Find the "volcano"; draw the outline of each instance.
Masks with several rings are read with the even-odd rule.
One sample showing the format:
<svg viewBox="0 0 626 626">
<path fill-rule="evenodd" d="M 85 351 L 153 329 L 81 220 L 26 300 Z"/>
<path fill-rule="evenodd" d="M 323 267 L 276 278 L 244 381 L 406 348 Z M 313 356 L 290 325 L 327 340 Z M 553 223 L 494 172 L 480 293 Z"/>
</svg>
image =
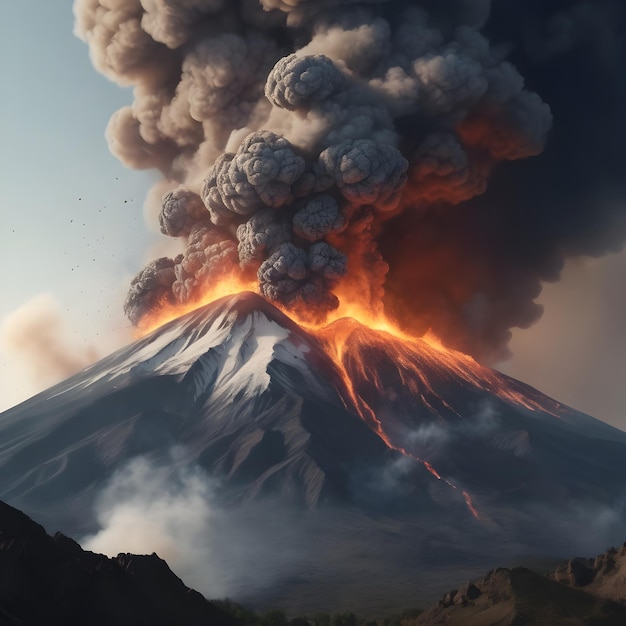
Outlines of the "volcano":
<svg viewBox="0 0 626 626">
<path fill-rule="evenodd" d="M 78 537 L 98 531 L 97 499 L 108 483 L 138 457 L 159 468 L 195 467 L 216 481 L 215 498 L 222 511 L 262 511 L 270 530 L 263 542 L 281 535 L 285 523 L 300 546 L 306 545 L 307 576 L 286 575 L 273 585 L 273 597 L 289 608 L 279 590 L 297 588 L 305 581 L 334 586 L 340 578 L 347 596 L 356 571 L 387 572 L 387 587 L 376 582 L 378 591 L 415 594 L 416 572 L 428 571 L 433 594 L 455 581 L 433 582 L 432 567 L 453 566 L 460 580 L 492 563 L 526 554 L 563 554 L 591 552 L 624 538 L 623 504 L 626 493 L 626 434 L 549 398 L 534 389 L 427 339 L 404 338 L 369 328 L 352 319 L 341 319 L 320 330 L 302 327 L 258 295 L 248 292 L 223 298 L 164 325 L 71 378 L 0 415 L 0 498 L 50 527 Z"/>
</svg>

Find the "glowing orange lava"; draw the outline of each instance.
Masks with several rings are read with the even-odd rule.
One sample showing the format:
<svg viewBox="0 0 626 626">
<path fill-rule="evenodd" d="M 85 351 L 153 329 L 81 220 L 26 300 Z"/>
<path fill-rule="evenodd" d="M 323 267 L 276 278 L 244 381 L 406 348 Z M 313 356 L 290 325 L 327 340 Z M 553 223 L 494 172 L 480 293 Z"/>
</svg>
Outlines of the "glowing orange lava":
<svg viewBox="0 0 626 626">
<path fill-rule="evenodd" d="M 210 303 L 222 297 L 235 295 L 242 292 L 249 291 L 258 292 L 258 286 L 256 281 L 247 281 L 236 275 L 230 275 L 217 280 L 211 286 L 206 288 L 201 297 L 197 299 L 184 304 L 166 304 L 143 317 L 136 331 L 139 337 L 145 336 L 157 328 L 183 315 Z"/>
<path fill-rule="evenodd" d="M 455 409 L 453 400 L 448 397 L 446 385 L 451 382 L 466 389 L 473 388 L 528 410 L 546 412 L 558 417 L 561 406 L 532 389 L 476 362 L 471 356 L 446 348 L 431 332 L 420 338 L 410 335 L 387 318 L 382 310 L 364 305 L 354 293 L 345 294 L 338 309 L 331 314 L 324 324 L 313 324 L 281 306 L 283 312 L 316 337 L 327 354 L 335 364 L 342 383 L 342 398 L 348 409 L 355 411 L 388 447 L 421 464 L 432 476 L 460 494 L 469 512 L 478 520 L 485 520 L 479 513 L 469 493 L 441 474 L 429 461 L 407 448 L 406 439 L 396 429 L 395 434 L 388 430 L 377 413 L 376 405 L 389 394 L 406 393 L 411 400 L 416 399 L 428 416 L 437 418 L 443 414 L 463 418 L 462 408 Z M 214 284 L 201 298 L 185 306 L 166 306 L 143 321 L 139 330 L 142 335 L 171 320 L 219 298 L 247 291 L 257 292 L 257 284 L 237 277 L 230 277 Z M 387 364 L 381 368 L 381 359 Z M 390 375 L 394 382 L 389 384 Z"/>
<path fill-rule="evenodd" d="M 430 462 L 414 454 L 405 447 L 394 442 L 368 400 L 357 390 L 357 383 L 366 380 L 372 384 L 380 394 L 385 394 L 385 390 L 377 374 L 375 363 L 368 363 L 351 353 L 354 343 L 358 343 L 362 335 L 366 335 L 365 341 L 377 343 L 384 342 L 385 352 L 393 354 L 393 358 L 402 364 L 406 364 L 407 360 L 401 350 L 396 349 L 399 342 L 401 346 L 411 340 L 391 322 L 379 315 L 370 316 L 366 310 L 355 308 L 354 311 L 360 318 L 358 325 L 353 318 L 339 320 L 320 329 L 316 334 L 337 366 L 347 392 L 349 403 L 388 447 L 421 464 L 434 477 L 452 489 L 460 492 L 470 513 L 477 519 L 482 520 L 469 493 L 442 476 Z"/>
</svg>

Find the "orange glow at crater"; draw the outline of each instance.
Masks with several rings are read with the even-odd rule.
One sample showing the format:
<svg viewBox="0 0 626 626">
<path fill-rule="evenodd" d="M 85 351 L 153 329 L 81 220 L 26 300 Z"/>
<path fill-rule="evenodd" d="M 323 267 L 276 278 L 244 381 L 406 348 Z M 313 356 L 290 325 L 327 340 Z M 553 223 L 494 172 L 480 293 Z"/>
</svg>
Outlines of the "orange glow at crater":
<svg viewBox="0 0 626 626">
<path fill-rule="evenodd" d="M 421 337 L 413 337 L 387 317 L 382 309 L 365 304 L 358 298 L 358 290 L 349 291 L 344 285 L 343 291 L 337 290 L 341 305 L 322 323 L 312 323 L 306 316 L 306 311 L 291 310 L 273 303 L 317 339 L 335 365 L 342 383 L 339 392 L 347 409 L 358 414 L 389 448 L 421 464 L 432 477 L 448 486 L 476 519 L 485 521 L 478 511 L 470 494 L 451 479 L 446 478 L 421 451 L 411 443 L 410 434 L 419 426 L 403 423 L 394 412 L 394 402 L 402 395 L 405 403 L 416 404 L 411 410 L 423 424 L 435 423 L 445 415 L 447 420 L 464 419 L 463 409 L 448 395 L 449 384 L 490 393 L 492 397 L 531 411 L 540 410 L 559 417 L 560 405 L 526 386 L 480 364 L 470 356 L 448 348 L 430 332 Z M 235 295 L 243 291 L 258 292 L 256 281 L 244 280 L 237 274 L 215 282 L 199 299 L 182 306 L 166 305 L 143 320 L 138 332 L 144 335 L 161 325 L 182 315 L 225 296 Z M 389 417 L 379 413 L 381 407 L 393 416 L 390 423 Z"/>
<path fill-rule="evenodd" d="M 243 279 L 238 274 L 231 274 L 217 280 L 205 289 L 201 297 L 183 304 L 166 304 L 144 316 L 136 330 L 138 337 L 143 337 L 159 327 L 173 320 L 223 297 L 230 296 L 246 291 L 258 292 L 257 282 Z"/>
</svg>

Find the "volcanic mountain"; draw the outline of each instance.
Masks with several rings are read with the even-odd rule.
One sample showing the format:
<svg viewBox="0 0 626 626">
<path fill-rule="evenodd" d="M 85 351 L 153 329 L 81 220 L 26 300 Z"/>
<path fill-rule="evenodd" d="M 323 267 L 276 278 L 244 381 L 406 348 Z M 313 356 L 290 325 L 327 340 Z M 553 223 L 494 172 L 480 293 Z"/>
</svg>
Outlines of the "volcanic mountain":
<svg viewBox="0 0 626 626">
<path fill-rule="evenodd" d="M 135 459 L 142 458 L 156 468 L 194 467 L 215 481 L 214 499 L 223 510 L 240 510 L 269 503 L 276 536 L 289 518 L 289 533 L 297 526 L 311 566 L 310 579 L 349 580 L 348 562 L 361 569 L 374 562 L 380 572 L 394 567 L 399 577 L 426 564 L 455 564 L 460 581 L 469 577 L 460 564 L 479 568 L 527 552 L 555 555 L 595 551 L 624 540 L 623 499 L 626 494 L 626 433 L 564 406 L 533 389 L 430 340 L 403 338 L 366 327 L 352 319 L 341 319 L 320 330 L 304 329 L 258 295 L 246 293 L 227 297 L 174 320 L 69 379 L 0 415 L 0 497 L 53 529 L 77 536 L 98 531 L 97 502 L 100 492 Z"/>
</svg>

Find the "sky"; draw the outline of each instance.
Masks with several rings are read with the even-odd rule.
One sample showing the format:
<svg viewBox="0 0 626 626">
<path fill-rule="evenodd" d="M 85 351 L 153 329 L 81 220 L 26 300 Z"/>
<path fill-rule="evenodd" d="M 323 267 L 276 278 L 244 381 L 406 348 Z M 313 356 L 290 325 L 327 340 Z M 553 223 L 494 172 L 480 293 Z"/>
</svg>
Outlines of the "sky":
<svg viewBox="0 0 626 626">
<path fill-rule="evenodd" d="M 17 321 L 14 313 L 21 308 L 18 318 L 47 314 L 46 323 L 57 324 L 65 345 L 75 352 L 93 352 L 103 356 L 130 339 L 130 328 L 121 311 L 121 303 L 129 281 L 140 266 L 154 236 L 144 226 L 141 203 L 156 174 L 132 171 L 122 166 L 109 152 L 103 133 L 112 112 L 130 101 L 130 91 L 118 88 L 92 69 L 86 45 L 73 35 L 72 1 L 50 3 L 43 0 L 29 0 L 21 2 L 5 2 L 0 8 L 0 69 L 5 86 L 0 104 L 0 209 L 2 217 L 1 278 L 3 289 L 0 312 L 4 323 Z M 35 346 L 8 346 L 3 341 L 0 362 L 1 408 L 7 407 L 32 395 L 57 377 L 53 362 L 47 372 L 33 371 L 31 353 L 40 354 Z"/>
<path fill-rule="evenodd" d="M 165 240 L 147 227 L 143 209 L 144 197 L 158 177 L 155 172 L 129 170 L 110 154 L 103 133 L 112 112 L 131 102 L 131 92 L 108 81 L 91 67 L 87 46 L 73 35 L 72 1 L 22 0 L 3 3 L 0 8 L 0 70 L 5 88 L 0 103 L 0 212 L 1 218 L 0 279 L 4 288 L 0 308 L 2 331 L 0 342 L 0 410 L 10 407 L 132 339 L 132 330 L 121 309 L 130 278 L 155 254 L 151 252 Z M 558 283 L 546 284 L 537 302 L 545 306 L 544 316 L 529 330 L 515 330 L 511 346 L 513 357 L 498 368 L 567 404 L 626 430 L 626 333 L 623 322 L 626 317 L 626 252 L 595 258 L 582 257 L 568 262 Z"/>
</svg>

